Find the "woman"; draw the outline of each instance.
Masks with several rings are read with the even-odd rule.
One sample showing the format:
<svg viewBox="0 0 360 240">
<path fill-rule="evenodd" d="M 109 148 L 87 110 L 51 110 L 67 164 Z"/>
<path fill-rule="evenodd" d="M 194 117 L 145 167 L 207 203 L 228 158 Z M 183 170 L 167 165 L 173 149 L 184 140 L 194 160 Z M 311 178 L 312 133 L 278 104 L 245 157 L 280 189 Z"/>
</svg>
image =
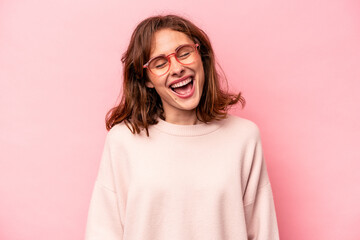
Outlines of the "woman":
<svg viewBox="0 0 360 240">
<path fill-rule="evenodd" d="M 215 67 L 214 53 L 207 35 L 190 21 L 175 15 L 148 17 L 138 25 L 133 34 L 128 48 L 122 59 L 124 66 L 122 102 L 108 113 L 106 125 L 109 132 L 107 136 L 97 178 L 90 205 L 85 239 L 118 240 L 210 240 L 240 240 L 251 239 L 270 240 L 279 238 L 271 187 L 263 157 L 259 132 L 257 126 L 251 121 L 228 114 L 226 109 L 239 102 L 244 106 L 245 102 L 240 93 L 236 95 L 220 90 L 218 74 Z"/>
</svg>

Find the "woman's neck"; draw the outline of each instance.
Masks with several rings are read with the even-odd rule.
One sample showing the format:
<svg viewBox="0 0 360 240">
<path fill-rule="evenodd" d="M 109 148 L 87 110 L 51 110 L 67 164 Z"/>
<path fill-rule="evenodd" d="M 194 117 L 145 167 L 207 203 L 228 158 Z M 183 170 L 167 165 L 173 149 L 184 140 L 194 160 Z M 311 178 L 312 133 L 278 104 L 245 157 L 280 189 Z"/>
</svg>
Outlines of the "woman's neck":
<svg viewBox="0 0 360 240">
<path fill-rule="evenodd" d="M 166 115 L 165 113 L 165 121 L 173 124 L 184 125 L 194 125 L 199 124 L 199 121 L 196 115 L 196 111 L 187 112 L 189 113 L 177 114 L 170 114 Z"/>
</svg>

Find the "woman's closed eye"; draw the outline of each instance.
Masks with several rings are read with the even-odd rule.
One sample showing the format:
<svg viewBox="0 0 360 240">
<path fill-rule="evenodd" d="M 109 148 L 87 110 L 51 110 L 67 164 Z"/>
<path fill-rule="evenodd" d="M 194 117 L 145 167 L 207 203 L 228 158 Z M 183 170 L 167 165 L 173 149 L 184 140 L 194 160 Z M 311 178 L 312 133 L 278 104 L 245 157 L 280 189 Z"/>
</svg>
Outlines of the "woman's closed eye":
<svg viewBox="0 0 360 240">
<path fill-rule="evenodd" d="M 167 62 L 162 62 L 164 63 L 158 64 L 154 67 L 158 68 L 162 68 L 166 66 L 167 64 Z"/>
<path fill-rule="evenodd" d="M 183 53 L 179 56 L 177 57 L 180 58 L 185 58 L 189 56 L 190 54 L 190 52 L 185 52 L 187 53 Z"/>
</svg>

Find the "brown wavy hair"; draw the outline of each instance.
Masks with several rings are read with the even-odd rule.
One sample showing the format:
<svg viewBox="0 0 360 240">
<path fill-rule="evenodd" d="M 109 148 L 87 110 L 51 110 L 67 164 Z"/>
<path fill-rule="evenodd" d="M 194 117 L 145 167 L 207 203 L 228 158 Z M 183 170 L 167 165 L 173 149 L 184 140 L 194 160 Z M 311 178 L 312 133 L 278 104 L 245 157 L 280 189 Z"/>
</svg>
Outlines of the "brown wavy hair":
<svg viewBox="0 0 360 240">
<path fill-rule="evenodd" d="M 201 56 L 205 75 L 205 80 L 202 95 L 199 103 L 196 109 L 196 115 L 199 121 L 207 123 L 213 120 L 218 120 L 226 118 L 228 110 L 230 106 L 240 102 L 243 108 L 245 105 L 245 100 L 240 92 L 237 94 L 228 93 L 220 88 L 219 78 L 227 83 L 226 76 L 220 77 L 216 68 L 216 63 L 214 53 L 209 39 L 206 33 L 195 25 L 190 21 L 182 17 L 175 15 L 156 15 L 148 18 L 140 22 L 135 29 L 131 37 L 130 44 L 121 59 L 123 66 L 123 90 L 121 100 L 119 104 L 111 109 L 106 115 L 106 129 L 109 130 L 115 125 L 123 121 L 133 134 L 140 133 L 141 129 L 146 129 L 147 136 L 149 136 L 148 126 L 158 123 L 157 118 L 165 119 L 161 99 L 154 88 L 147 88 L 145 83 L 148 79 L 146 71 L 143 67 L 144 63 L 148 61 L 150 56 L 152 38 L 155 32 L 162 29 L 170 29 L 181 32 L 185 34 L 196 43 L 200 45 L 199 52 Z M 222 73 L 221 67 L 218 65 Z"/>
</svg>

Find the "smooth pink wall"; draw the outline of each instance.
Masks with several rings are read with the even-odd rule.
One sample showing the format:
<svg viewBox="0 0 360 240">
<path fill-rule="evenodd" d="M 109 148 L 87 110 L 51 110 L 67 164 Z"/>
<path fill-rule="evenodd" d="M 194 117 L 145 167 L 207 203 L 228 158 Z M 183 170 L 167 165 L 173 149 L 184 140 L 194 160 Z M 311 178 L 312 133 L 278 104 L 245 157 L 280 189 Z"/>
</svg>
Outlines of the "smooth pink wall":
<svg viewBox="0 0 360 240">
<path fill-rule="evenodd" d="M 245 110 L 234 109 L 233 113 L 252 120 L 260 126 L 265 156 L 273 189 L 281 239 L 286 240 L 360 240 L 360 176 L 359 125 L 360 55 L 360 5 L 358 1 L 343 0 L 325 1 L 307 0 L 283 1 L 279 0 L 267 1 L 119 1 L 57 0 L 19 1 L 1 0 L 0 5 L 0 231 L 0 240 L 34 239 L 39 240 L 77 240 L 83 238 L 89 202 L 105 138 L 104 115 L 115 103 L 120 89 L 121 75 L 120 58 L 137 23 L 144 18 L 157 13 L 177 13 L 189 18 L 206 31 L 211 38 L 217 57 L 227 76 L 231 90 L 242 90 L 247 102 Z"/>
</svg>

